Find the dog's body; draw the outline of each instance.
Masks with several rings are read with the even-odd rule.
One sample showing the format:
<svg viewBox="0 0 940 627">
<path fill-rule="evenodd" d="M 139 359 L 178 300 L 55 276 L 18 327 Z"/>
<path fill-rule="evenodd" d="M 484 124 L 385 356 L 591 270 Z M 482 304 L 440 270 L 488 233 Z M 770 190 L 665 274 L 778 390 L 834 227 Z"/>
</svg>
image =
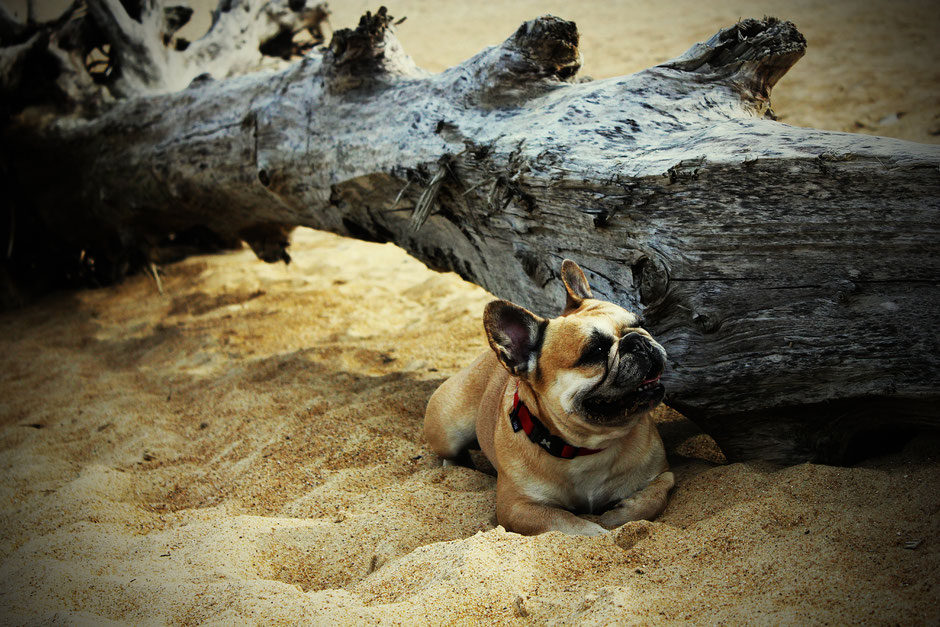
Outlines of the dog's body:
<svg viewBox="0 0 940 627">
<path fill-rule="evenodd" d="M 597 535 L 607 529 L 574 513 L 601 513 L 599 521 L 608 528 L 633 520 L 653 518 L 663 510 L 673 482 L 660 437 L 648 413 L 664 398 L 659 380 L 666 354 L 640 325 L 636 316 L 612 303 L 593 299 L 584 275 L 574 262 L 565 261 L 561 270 L 568 294 L 564 315 L 548 321 L 504 300 L 488 304 L 483 321 L 492 349 L 444 383 L 429 399 L 425 421 L 425 434 L 435 452 L 447 460 L 458 460 L 475 440 L 497 471 L 497 520 L 508 530 L 532 535 L 556 529 L 570 534 Z M 529 415 L 544 425 L 527 438 Z"/>
</svg>

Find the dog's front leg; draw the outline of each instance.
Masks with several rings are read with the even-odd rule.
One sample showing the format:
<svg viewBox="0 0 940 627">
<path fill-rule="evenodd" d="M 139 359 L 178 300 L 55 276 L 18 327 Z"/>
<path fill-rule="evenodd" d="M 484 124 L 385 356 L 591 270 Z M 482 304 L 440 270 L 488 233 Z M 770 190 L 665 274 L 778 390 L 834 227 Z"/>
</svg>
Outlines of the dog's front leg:
<svg viewBox="0 0 940 627">
<path fill-rule="evenodd" d="M 627 498 L 623 499 L 612 508 L 601 515 L 599 519 L 602 525 L 609 528 L 617 527 L 631 521 L 640 520 L 651 520 L 661 513 L 666 507 L 669 491 L 674 485 L 674 476 L 672 472 L 667 471 L 660 474 L 644 488 Z"/>
<path fill-rule="evenodd" d="M 559 531 L 571 535 L 597 536 L 608 532 L 602 526 L 579 517 L 567 510 L 534 501 L 522 494 L 510 481 L 497 477 L 497 520 L 506 530 L 526 535 L 535 535 L 551 531 Z"/>
</svg>

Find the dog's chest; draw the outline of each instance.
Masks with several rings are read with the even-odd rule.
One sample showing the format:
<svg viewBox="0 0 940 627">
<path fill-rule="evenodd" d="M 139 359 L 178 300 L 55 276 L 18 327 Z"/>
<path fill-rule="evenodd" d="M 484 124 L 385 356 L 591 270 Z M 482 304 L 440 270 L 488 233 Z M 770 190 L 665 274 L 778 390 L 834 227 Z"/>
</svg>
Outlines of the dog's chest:
<svg viewBox="0 0 940 627">
<path fill-rule="evenodd" d="M 609 463 L 599 459 L 586 463 L 576 463 L 583 460 L 566 460 L 566 466 L 550 480 L 546 478 L 533 478 L 527 487 L 530 496 L 541 502 L 553 504 L 577 513 L 600 513 L 618 501 L 628 497 L 643 487 L 643 481 L 628 474 L 611 473 Z"/>
<path fill-rule="evenodd" d="M 626 497 L 636 491 L 635 487 L 630 486 L 623 476 L 611 476 L 602 472 L 593 472 L 572 467 L 567 474 L 568 482 L 569 502 L 565 507 L 573 511 L 588 513 L 597 513 L 605 509 L 614 502 Z"/>
</svg>

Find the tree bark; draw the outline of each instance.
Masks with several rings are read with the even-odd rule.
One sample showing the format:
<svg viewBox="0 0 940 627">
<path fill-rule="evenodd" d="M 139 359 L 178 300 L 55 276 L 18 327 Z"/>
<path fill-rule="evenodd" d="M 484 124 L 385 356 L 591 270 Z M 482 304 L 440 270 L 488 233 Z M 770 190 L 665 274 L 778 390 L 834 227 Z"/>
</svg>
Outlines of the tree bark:
<svg viewBox="0 0 940 627">
<path fill-rule="evenodd" d="M 773 85 L 804 53 L 805 41 L 792 24 L 771 18 L 741 21 L 671 61 L 631 76 L 579 83 L 578 33 L 573 23 L 547 16 L 523 24 L 509 39 L 438 75 L 424 73 L 403 53 L 384 10 L 364 17 L 357 29 L 336 32 L 329 46 L 280 71 L 217 80 L 203 74 L 178 92 L 167 79 L 155 78 L 142 88 L 125 79 L 113 92 L 124 97 L 94 117 L 40 117 L 25 111 L 10 119 L 3 138 L 15 156 L 12 176 L 58 249 L 110 258 L 132 249 L 147 259 L 169 234 L 207 229 L 224 240 L 245 239 L 263 260 L 287 260 L 288 230 L 300 224 L 372 241 L 393 241 L 433 268 L 454 272 L 500 296 L 544 314 L 556 314 L 565 300 L 558 276 L 562 258 L 571 257 L 585 270 L 596 295 L 642 312 L 649 328 L 668 351 L 667 401 L 713 436 L 730 459 L 846 462 L 905 429 L 938 426 L 938 227 L 940 148 L 903 141 L 793 127 L 774 122 L 769 99 Z"/>
</svg>

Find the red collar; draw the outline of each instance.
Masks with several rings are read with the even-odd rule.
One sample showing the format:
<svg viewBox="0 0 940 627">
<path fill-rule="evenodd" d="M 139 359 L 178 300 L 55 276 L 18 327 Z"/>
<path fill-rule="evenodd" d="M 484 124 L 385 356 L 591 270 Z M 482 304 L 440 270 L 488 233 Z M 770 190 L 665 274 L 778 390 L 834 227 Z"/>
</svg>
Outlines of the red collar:
<svg viewBox="0 0 940 627">
<path fill-rule="evenodd" d="M 512 428 L 514 432 L 523 431 L 533 443 L 537 444 L 547 451 L 551 455 L 565 459 L 571 459 L 578 456 L 589 455 L 597 453 L 605 449 L 593 449 L 582 447 L 576 447 L 569 444 L 563 439 L 554 435 L 531 413 L 526 405 L 519 398 L 518 381 L 514 395 L 512 409 L 509 415 Z"/>
</svg>

